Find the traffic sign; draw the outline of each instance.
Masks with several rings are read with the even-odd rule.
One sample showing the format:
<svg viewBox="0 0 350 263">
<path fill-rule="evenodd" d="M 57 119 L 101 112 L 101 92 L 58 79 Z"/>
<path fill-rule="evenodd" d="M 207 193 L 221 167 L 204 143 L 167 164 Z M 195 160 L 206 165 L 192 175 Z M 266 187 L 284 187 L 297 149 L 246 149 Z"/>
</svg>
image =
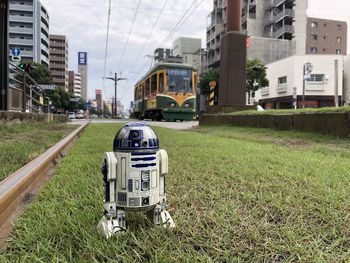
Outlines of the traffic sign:
<svg viewBox="0 0 350 263">
<path fill-rule="evenodd" d="M 11 52 L 14 58 L 15 57 L 19 57 L 21 53 L 20 49 L 18 48 L 13 48 L 11 51 Z"/>
</svg>

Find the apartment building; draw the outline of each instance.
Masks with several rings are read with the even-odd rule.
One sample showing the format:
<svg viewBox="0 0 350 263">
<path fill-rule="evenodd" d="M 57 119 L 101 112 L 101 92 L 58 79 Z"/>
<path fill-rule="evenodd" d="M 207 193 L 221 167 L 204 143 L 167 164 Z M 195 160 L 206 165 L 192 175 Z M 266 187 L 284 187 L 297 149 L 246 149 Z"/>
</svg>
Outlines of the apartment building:
<svg viewBox="0 0 350 263">
<path fill-rule="evenodd" d="M 73 71 L 69 71 L 68 76 L 69 74 L 68 88 L 68 92 L 74 96 L 80 98 L 81 98 L 81 75 L 80 73 L 76 73 Z"/>
<path fill-rule="evenodd" d="M 155 64 L 162 63 L 183 63 L 183 58 L 180 56 L 175 56 L 173 53 L 173 49 L 161 48 L 157 48 L 154 52 L 154 62 Z"/>
<path fill-rule="evenodd" d="M 58 87 L 61 87 L 68 91 L 69 74 L 68 73 L 68 41 L 65 35 L 50 35 L 50 68 L 52 75 L 54 84 Z"/>
<path fill-rule="evenodd" d="M 347 55 L 347 23 L 342 21 L 338 21 L 326 19 L 308 17 L 307 22 L 307 29 L 306 50 L 306 54 L 336 54 Z"/>
<path fill-rule="evenodd" d="M 259 58 L 266 64 L 293 55 L 306 53 L 306 29 L 308 0 L 242 0 L 242 32 L 249 36 L 249 43 L 246 56 L 250 59 L 255 58 Z M 208 17 L 207 32 L 208 66 L 216 68 L 219 67 L 220 59 L 221 39 L 226 32 L 227 10 L 227 0 L 214 0 L 214 9 Z"/>
<path fill-rule="evenodd" d="M 37 0 L 10 0 L 9 11 L 9 49 L 18 48 L 21 50 L 21 57 L 23 61 L 31 61 L 49 66 L 49 56 L 50 52 L 49 47 L 50 43 L 49 38 L 49 15 L 45 7 Z"/>
</svg>

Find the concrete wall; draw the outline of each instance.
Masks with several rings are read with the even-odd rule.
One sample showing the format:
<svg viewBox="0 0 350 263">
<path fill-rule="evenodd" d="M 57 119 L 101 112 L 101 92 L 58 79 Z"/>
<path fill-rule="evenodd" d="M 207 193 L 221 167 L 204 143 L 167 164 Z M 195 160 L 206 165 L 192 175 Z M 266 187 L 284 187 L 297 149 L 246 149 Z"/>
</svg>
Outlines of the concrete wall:
<svg viewBox="0 0 350 263">
<path fill-rule="evenodd" d="M 298 55 L 302 55 L 306 53 L 306 41 L 307 27 L 306 29 L 307 21 L 308 0 L 299 0 L 295 1 L 295 8 L 294 6 L 295 13 L 295 17 L 294 28 L 295 32 L 294 34 L 294 38 L 296 42 L 296 54 Z"/>
<path fill-rule="evenodd" d="M 344 58 L 344 81 L 343 79 L 344 86 L 343 90 L 344 94 L 343 99 L 345 102 L 345 104 L 350 105 L 350 55 L 345 57 Z"/>
<path fill-rule="evenodd" d="M 205 115 L 201 116 L 199 120 L 200 125 L 211 125 L 215 126 L 226 125 L 245 127 L 266 128 L 282 130 L 293 130 L 298 131 L 320 133 L 320 134 L 344 137 L 350 137 L 350 113 L 320 113 L 318 114 L 299 114 L 277 115 Z"/>
<path fill-rule="evenodd" d="M 68 119 L 67 115 L 48 114 L 44 114 L 28 113 L 14 112 L 0 111 L 0 121 L 11 122 L 9 121 L 34 122 L 51 122 L 55 121 L 60 122 L 66 122 L 69 120 Z"/>
<path fill-rule="evenodd" d="M 338 71 L 338 93 L 340 97 L 343 92 L 343 87 L 342 83 L 343 77 L 343 56 L 339 55 L 305 55 L 301 56 L 293 56 L 267 65 L 267 77 L 269 81 L 268 93 L 265 88 L 257 92 L 257 99 L 266 99 L 279 97 L 292 96 L 295 87 L 297 95 L 302 95 L 303 91 L 303 65 L 307 62 L 312 63 L 313 67 L 312 74 L 324 74 L 325 78 L 323 84 L 317 84 L 306 82 L 306 89 L 305 96 L 334 96 L 335 92 L 335 60 L 338 59 L 339 70 Z M 282 87 L 278 85 L 278 79 L 283 76 L 287 76 L 287 82 L 285 91 L 281 91 Z"/>
<path fill-rule="evenodd" d="M 284 40 L 271 38 L 255 37 L 251 37 L 251 47 L 247 49 L 247 59 L 254 59 L 256 58 L 261 60 L 265 65 L 284 58 L 295 55 L 296 51 L 296 42 L 293 40 Z"/>
</svg>

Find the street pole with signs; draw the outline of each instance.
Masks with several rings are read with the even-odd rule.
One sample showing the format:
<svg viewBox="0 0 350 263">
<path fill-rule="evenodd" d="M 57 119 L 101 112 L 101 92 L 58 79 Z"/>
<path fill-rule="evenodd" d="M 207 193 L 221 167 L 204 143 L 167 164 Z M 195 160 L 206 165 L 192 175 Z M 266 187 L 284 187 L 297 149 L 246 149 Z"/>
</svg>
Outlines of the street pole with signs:
<svg viewBox="0 0 350 263">
<path fill-rule="evenodd" d="M 113 81 L 114 81 L 115 94 L 114 101 L 114 110 L 113 114 L 116 119 L 117 117 L 118 112 L 117 107 L 117 85 L 118 81 L 122 80 L 126 80 L 126 78 L 118 78 L 118 76 L 116 72 L 114 76 L 115 77 L 109 77 L 105 78 Z"/>
<path fill-rule="evenodd" d="M 303 69 L 303 86 L 302 103 L 302 107 L 304 110 L 305 106 L 305 92 L 306 80 L 310 78 L 310 75 L 313 69 L 313 65 L 309 62 L 308 62 L 304 64 Z"/>
</svg>

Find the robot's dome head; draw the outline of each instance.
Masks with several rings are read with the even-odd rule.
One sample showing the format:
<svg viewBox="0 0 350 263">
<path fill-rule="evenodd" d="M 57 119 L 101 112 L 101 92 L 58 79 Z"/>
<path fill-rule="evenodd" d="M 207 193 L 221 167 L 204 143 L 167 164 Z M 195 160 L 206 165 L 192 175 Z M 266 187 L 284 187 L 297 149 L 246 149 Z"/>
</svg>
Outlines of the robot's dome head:
<svg viewBox="0 0 350 263">
<path fill-rule="evenodd" d="M 115 137 L 113 145 L 113 152 L 122 151 L 132 151 L 155 150 L 159 150 L 159 140 L 153 129 L 144 122 L 135 122 L 133 123 L 129 123 L 125 125 L 120 129 Z"/>
</svg>

